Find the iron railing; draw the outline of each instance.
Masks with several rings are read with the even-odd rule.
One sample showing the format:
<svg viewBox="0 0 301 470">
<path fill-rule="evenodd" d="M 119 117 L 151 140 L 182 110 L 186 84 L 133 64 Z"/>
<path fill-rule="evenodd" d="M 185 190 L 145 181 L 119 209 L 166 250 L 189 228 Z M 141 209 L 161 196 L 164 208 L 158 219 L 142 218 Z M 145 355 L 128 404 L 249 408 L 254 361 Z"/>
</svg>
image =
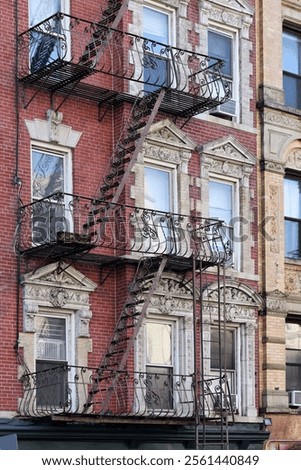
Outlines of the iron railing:
<svg viewBox="0 0 301 470">
<path fill-rule="evenodd" d="M 229 238 L 229 229 L 221 221 L 193 216 L 154 210 L 126 205 L 107 203 L 80 196 L 60 192 L 20 207 L 19 212 L 20 223 L 18 232 L 17 249 L 22 253 L 36 253 L 45 247 L 52 246 L 88 250 L 102 248 L 114 250 L 114 255 L 119 256 L 127 252 L 137 252 L 146 254 L 169 255 L 187 258 L 193 256 L 198 260 L 210 263 L 218 264 L 231 259 L 231 242 Z"/>
<path fill-rule="evenodd" d="M 19 415 L 26 417 L 40 417 L 54 415 L 76 414 L 83 415 L 100 415 L 106 417 L 146 417 L 156 419 L 164 418 L 173 419 L 194 418 L 196 413 L 207 419 L 220 419 L 221 414 L 232 413 L 231 399 L 228 393 L 225 378 L 213 377 L 202 382 L 198 381 L 199 394 L 197 400 L 195 400 L 196 383 L 193 375 L 183 375 L 142 372 L 112 371 L 117 377 L 112 390 L 112 381 L 101 377 L 97 368 L 64 365 L 33 373 L 25 373 L 22 377 L 24 393 L 19 405 Z M 87 407 L 88 394 L 92 387 L 97 390 L 96 399 Z"/>
<path fill-rule="evenodd" d="M 163 87 L 169 89 L 191 94 L 213 102 L 215 106 L 227 100 L 230 94 L 229 84 L 222 74 L 223 62 L 218 59 L 212 58 L 202 54 L 160 43 L 144 37 L 110 28 L 99 23 L 91 22 L 72 16 L 61 13 L 57 13 L 19 35 L 18 40 L 18 78 L 25 83 L 32 83 L 39 82 L 40 86 L 56 90 L 82 79 L 97 72 L 113 77 L 128 80 L 146 85 L 145 91 L 152 91 L 156 88 Z M 119 92 L 126 90 L 120 86 L 121 81 L 104 78 L 101 83 L 104 88 L 115 89 Z M 137 94 L 137 86 L 133 86 L 132 94 Z"/>
</svg>

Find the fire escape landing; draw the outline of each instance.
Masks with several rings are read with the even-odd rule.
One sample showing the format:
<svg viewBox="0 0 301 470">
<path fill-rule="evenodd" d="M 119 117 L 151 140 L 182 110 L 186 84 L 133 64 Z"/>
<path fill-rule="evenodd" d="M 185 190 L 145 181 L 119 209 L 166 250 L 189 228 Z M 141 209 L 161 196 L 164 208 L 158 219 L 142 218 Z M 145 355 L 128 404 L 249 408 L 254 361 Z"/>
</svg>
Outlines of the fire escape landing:
<svg viewBox="0 0 301 470">
<path fill-rule="evenodd" d="M 18 77 L 20 82 L 24 84 L 26 90 L 33 86 L 37 89 L 25 102 L 26 107 L 39 90 L 46 90 L 53 94 L 57 92 L 63 95 L 96 101 L 100 105 L 125 101 L 133 102 L 138 89 L 145 94 L 163 87 L 167 93 L 159 109 L 172 115 L 188 118 L 217 106 L 229 98 L 229 88 L 221 73 L 222 62 L 198 53 L 159 43 L 146 38 L 118 30 L 101 22 L 94 23 L 62 13 L 58 13 L 21 34 L 18 39 L 19 62 Z M 128 87 L 123 84 L 128 81 Z"/>
</svg>

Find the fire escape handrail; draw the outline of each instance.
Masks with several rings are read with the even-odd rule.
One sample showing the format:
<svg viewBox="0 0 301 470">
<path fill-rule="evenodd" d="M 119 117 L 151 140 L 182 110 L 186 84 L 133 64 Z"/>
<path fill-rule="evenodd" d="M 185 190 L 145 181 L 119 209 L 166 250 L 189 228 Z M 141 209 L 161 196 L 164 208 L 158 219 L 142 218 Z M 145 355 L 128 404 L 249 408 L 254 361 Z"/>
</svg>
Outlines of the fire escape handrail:
<svg viewBox="0 0 301 470">
<path fill-rule="evenodd" d="M 222 221 L 198 216 L 159 211 L 142 207 L 103 201 L 68 193 L 57 192 L 48 196 L 20 207 L 20 243 L 19 250 L 23 253 L 41 249 L 50 245 L 68 248 L 77 244 L 84 249 L 88 244 L 90 250 L 103 248 L 118 250 L 119 255 L 123 252 L 137 252 L 161 256 L 166 254 L 175 257 L 188 259 L 194 254 L 198 260 L 218 264 L 231 259 L 231 242 L 232 228 L 225 225 Z"/>
<path fill-rule="evenodd" d="M 209 101 L 215 106 L 229 99 L 230 89 L 228 82 L 222 74 L 223 61 L 200 53 L 158 42 L 145 37 L 123 31 L 63 13 L 57 13 L 18 35 L 19 51 L 19 67 L 18 74 L 19 80 L 29 84 L 40 83 L 41 86 L 54 91 L 67 86 L 97 72 L 155 87 L 164 87 L 171 91 L 181 92 L 204 99 L 208 110 Z M 41 48 L 43 41 L 48 44 L 43 49 L 42 59 L 32 68 L 30 53 Z M 70 20 L 68 26 L 63 23 L 66 19 Z M 163 62 L 169 65 L 166 69 L 162 66 Z M 55 46 L 56 53 L 51 57 Z"/>
</svg>

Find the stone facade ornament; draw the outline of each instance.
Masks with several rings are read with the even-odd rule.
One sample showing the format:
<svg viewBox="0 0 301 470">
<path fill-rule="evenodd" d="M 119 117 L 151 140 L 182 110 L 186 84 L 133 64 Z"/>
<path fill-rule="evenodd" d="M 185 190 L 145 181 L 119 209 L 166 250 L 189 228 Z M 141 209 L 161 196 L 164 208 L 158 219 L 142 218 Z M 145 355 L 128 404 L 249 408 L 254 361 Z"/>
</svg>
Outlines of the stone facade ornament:
<svg viewBox="0 0 301 470">
<path fill-rule="evenodd" d="M 35 315 L 41 310 L 46 307 L 48 312 L 56 308 L 63 309 L 68 307 L 68 312 L 82 311 L 86 314 L 81 316 L 85 323 L 85 336 L 89 335 L 88 329 L 89 324 L 86 320 L 91 319 L 87 313 L 89 311 L 89 295 L 98 286 L 72 267 L 68 266 L 63 263 L 53 263 L 31 273 L 24 275 L 22 279 L 23 291 L 24 328 L 26 332 L 35 331 L 34 322 Z M 84 331 L 83 326 L 78 330 Z"/>
<path fill-rule="evenodd" d="M 90 321 L 92 317 L 92 311 L 88 308 L 84 308 L 76 311 L 77 331 L 77 336 L 80 337 L 89 337 L 89 327 Z"/>
</svg>

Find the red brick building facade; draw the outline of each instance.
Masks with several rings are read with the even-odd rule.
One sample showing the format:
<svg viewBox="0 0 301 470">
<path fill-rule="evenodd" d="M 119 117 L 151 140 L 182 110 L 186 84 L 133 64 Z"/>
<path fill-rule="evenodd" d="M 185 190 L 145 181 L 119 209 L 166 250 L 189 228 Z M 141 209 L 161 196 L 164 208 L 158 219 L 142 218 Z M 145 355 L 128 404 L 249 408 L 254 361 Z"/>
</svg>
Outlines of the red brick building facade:
<svg viewBox="0 0 301 470">
<path fill-rule="evenodd" d="M 258 247 L 255 73 L 255 18 L 254 1 L 183 1 L 78 2 L 33 0 L 4 6 L 1 19 L 3 31 L 2 108 L 1 185 L 3 226 L 1 256 L 1 359 L 0 428 L 2 435 L 16 432 L 20 448 L 167 448 L 261 448 L 267 435 L 258 416 L 259 391 L 256 372 L 258 367 L 257 315 L 262 307 L 258 289 Z"/>
</svg>

